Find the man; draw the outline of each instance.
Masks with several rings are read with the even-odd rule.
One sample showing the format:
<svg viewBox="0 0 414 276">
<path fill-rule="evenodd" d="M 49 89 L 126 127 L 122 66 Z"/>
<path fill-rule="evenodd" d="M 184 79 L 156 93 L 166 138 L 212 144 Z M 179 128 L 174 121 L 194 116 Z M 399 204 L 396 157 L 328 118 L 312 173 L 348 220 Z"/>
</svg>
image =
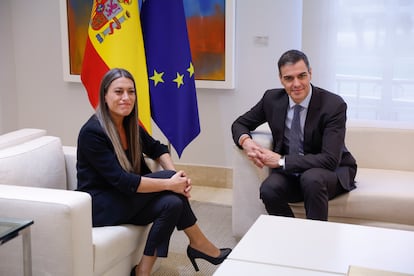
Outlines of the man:
<svg viewBox="0 0 414 276">
<path fill-rule="evenodd" d="M 345 146 L 346 114 L 347 106 L 341 97 L 323 89 L 314 86 L 310 83 L 312 74 L 308 59 L 305 54 L 297 50 L 290 50 L 283 54 L 278 61 L 279 77 L 284 89 L 275 89 L 267 90 L 261 100 L 247 112 L 235 120 L 232 126 L 232 133 L 234 141 L 247 155 L 254 164 L 259 167 L 267 166 L 271 169 L 269 177 L 265 179 L 260 188 L 260 196 L 268 213 L 274 215 L 295 217 L 288 203 L 304 201 L 307 219 L 328 220 L 328 201 L 338 195 L 349 191 L 355 188 L 354 180 L 357 168 L 356 161 Z M 260 125 L 267 122 L 271 130 L 273 141 L 273 151 L 262 147 L 252 140 L 250 132 Z"/>
</svg>

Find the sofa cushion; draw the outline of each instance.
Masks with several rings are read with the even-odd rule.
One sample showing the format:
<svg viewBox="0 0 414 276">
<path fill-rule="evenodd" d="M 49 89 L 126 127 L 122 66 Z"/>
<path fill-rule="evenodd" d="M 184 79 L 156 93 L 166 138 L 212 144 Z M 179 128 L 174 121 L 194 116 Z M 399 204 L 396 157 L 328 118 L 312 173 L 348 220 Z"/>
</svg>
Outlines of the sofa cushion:
<svg viewBox="0 0 414 276">
<path fill-rule="evenodd" d="M 337 221 L 341 218 L 350 218 L 361 221 L 385 221 L 390 223 L 414 225 L 414 217 L 412 213 L 414 209 L 414 202 L 413 198 L 414 192 L 414 172 L 405 171 L 359 168 L 356 180 L 357 189 L 329 201 L 329 220 Z M 298 203 L 292 204 L 294 213 L 301 217 L 305 216 L 305 211 L 302 203 Z"/>
<path fill-rule="evenodd" d="M 0 136 L 0 149 L 1 149 L 19 144 L 46 135 L 46 130 L 40 129 L 28 128 L 24 128 L 1 135 Z"/>
<path fill-rule="evenodd" d="M 412 145 L 414 134 L 414 123 L 400 123 L 393 126 L 382 121 L 381 124 L 361 125 L 357 125 L 353 122 L 354 127 L 348 127 L 346 134 L 346 146 L 355 158 L 359 168 L 367 168 L 393 170 L 414 171 L 414 163 L 412 159 L 414 155 L 414 148 Z"/>
<path fill-rule="evenodd" d="M 111 267 L 135 252 L 142 253 L 145 245 L 149 227 L 145 226 L 125 225 L 116 226 L 94 227 L 92 230 L 93 239 L 94 263 L 94 275 L 100 275 L 105 271 L 109 270 Z"/>
<path fill-rule="evenodd" d="M 57 137 L 47 136 L 44 136 L 13 146 L 8 147 L 0 150 L 0 183 L 11 185 L 49 188 L 66 189 L 66 176 L 65 161 L 62 149 L 61 140 Z"/>
</svg>

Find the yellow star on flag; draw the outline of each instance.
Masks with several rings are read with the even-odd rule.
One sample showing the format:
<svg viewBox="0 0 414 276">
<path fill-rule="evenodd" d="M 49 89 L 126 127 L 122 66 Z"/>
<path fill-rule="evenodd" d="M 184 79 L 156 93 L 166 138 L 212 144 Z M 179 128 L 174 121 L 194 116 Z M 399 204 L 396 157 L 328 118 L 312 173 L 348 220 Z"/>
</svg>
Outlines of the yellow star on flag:
<svg viewBox="0 0 414 276">
<path fill-rule="evenodd" d="M 188 69 L 186 70 L 189 72 L 190 76 L 190 78 L 193 76 L 194 72 L 194 68 L 192 62 L 190 62 L 190 65 Z"/>
<path fill-rule="evenodd" d="M 154 68 L 154 72 L 153 76 L 150 77 L 150 79 L 154 81 L 154 86 L 158 86 L 156 85 L 160 82 L 164 83 L 164 79 L 163 81 L 162 77 L 164 74 L 164 72 L 158 73 Z"/>
<path fill-rule="evenodd" d="M 177 88 L 181 88 L 179 87 L 184 84 L 183 81 L 183 79 L 184 75 L 180 75 L 177 71 L 177 77 L 172 81 L 177 83 Z"/>
</svg>

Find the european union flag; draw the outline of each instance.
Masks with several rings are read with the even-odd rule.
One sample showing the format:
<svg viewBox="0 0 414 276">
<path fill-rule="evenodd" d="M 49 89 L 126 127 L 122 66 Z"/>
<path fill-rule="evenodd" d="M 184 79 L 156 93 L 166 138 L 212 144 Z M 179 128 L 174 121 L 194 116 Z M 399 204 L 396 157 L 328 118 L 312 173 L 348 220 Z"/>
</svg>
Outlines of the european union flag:
<svg viewBox="0 0 414 276">
<path fill-rule="evenodd" d="M 141 20 L 147 63 L 148 75 L 150 82 L 150 101 L 152 118 L 170 142 L 180 157 L 185 148 L 200 132 L 200 128 L 194 74 L 186 23 L 183 0 L 145 0 L 142 5 L 141 14 Z"/>
</svg>

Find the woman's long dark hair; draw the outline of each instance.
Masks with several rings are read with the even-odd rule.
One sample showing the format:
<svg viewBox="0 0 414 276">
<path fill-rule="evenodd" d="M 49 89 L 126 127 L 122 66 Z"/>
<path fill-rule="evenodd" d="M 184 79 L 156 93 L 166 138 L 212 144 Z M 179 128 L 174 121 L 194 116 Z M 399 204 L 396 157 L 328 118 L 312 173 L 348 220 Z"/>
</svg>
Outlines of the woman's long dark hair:
<svg viewBox="0 0 414 276">
<path fill-rule="evenodd" d="M 122 146 L 121 140 L 117 130 L 111 118 L 109 109 L 105 101 L 105 96 L 111 83 L 118 78 L 123 77 L 130 79 L 134 85 L 134 89 L 136 89 L 134 79 L 131 73 L 124 69 L 118 68 L 114 68 L 107 72 L 102 79 L 99 94 L 99 104 L 96 110 L 96 115 L 101 125 L 113 144 L 117 158 L 122 168 L 129 172 L 140 173 L 142 151 L 141 150 L 139 133 L 138 118 L 138 109 L 137 96 L 135 101 L 133 110 L 129 115 L 125 117 L 123 123 L 125 128 L 129 153 L 131 156 L 131 163 Z"/>
</svg>

